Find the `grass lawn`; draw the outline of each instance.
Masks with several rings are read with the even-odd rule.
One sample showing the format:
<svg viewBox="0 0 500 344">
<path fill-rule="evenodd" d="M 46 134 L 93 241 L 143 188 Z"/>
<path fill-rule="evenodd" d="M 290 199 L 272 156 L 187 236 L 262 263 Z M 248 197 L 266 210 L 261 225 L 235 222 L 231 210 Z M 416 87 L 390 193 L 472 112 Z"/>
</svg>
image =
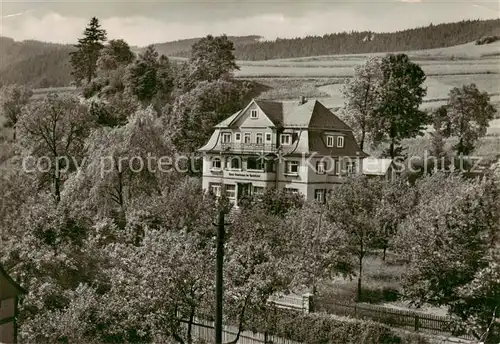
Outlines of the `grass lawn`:
<svg viewBox="0 0 500 344">
<path fill-rule="evenodd" d="M 261 85 L 262 85 L 265 90 L 259 95 L 258 99 L 275 100 L 297 99 L 301 96 L 304 96 L 308 98 L 323 98 L 330 97 L 329 93 L 327 93 L 321 90 L 321 86 L 328 84 L 342 83 L 345 79 L 333 78 L 297 78 L 299 79 L 291 78 L 256 78 L 251 80 Z"/>
<path fill-rule="evenodd" d="M 364 302 L 397 309 L 415 311 L 430 314 L 444 316 L 446 315 L 446 309 L 436 307 L 426 306 L 416 309 L 400 298 L 399 293 L 401 290 L 401 282 L 402 276 L 406 270 L 405 263 L 399 260 L 388 252 L 385 263 L 381 257 L 381 253 L 374 253 L 366 257 L 363 264 L 362 289 Z M 346 279 L 339 277 L 332 280 L 323 282 L 318 288 L 318 303 L 323 310 L 329 307 L 335 307 L 335 303 L 345 304 L 355 302 L 357 287 L 357 278 L 356 276 L 351 279 Z"/>
</svg>

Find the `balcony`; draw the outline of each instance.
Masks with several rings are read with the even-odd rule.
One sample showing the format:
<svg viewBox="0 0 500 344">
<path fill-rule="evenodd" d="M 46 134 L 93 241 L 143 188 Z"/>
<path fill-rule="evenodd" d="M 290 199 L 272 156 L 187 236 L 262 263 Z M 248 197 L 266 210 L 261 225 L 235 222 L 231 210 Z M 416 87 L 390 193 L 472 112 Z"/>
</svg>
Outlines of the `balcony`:
<svg viewBox="0 0 500 344">
<path fill-rule="evenodd" d="M 221 150 L 224 151 L 236 153 L 278 153 L 278 148 L 276 144 L 268 144 L 246 143 L 221 143 Z"/>
</svg>

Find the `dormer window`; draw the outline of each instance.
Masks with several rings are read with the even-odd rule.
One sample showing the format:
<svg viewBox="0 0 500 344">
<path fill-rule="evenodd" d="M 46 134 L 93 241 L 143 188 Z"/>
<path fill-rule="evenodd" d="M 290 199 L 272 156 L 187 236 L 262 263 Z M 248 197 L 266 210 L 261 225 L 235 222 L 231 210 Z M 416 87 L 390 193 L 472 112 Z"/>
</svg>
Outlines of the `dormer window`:
<svg viewBox="0 0 500 344">
<path fill-rule="evenodd" d="M 292 140 L 291 139 L 291 134 L 282 134 L 280 137 L 280 141 L 281 145 L 290 145 Z"/>
<path fill-rule="evenodd" d="M 334 136 L 327 136 L 326 141 L 326 146 L 329 147 L 334 147 L 334 141 L 335 143 Z"/>
<path fill-rule="evenodd" d="M 250 111 L 250 118 L 255 119 L 259 118 L 258 117 L 258 111 L 255 109 L 254 109 Z"/>
<path fill-rule="evenodd" d="M 338 136 L 337 139 L 337 147 L 342 148 L 344 147 L 344 137 L 342 136 Z"/>
<path fill-rule="evenodd" d="M 231 133 L 223 133 L 222 136 L 222 143 L 230 143 L 231 141 Z"/>
</svg>

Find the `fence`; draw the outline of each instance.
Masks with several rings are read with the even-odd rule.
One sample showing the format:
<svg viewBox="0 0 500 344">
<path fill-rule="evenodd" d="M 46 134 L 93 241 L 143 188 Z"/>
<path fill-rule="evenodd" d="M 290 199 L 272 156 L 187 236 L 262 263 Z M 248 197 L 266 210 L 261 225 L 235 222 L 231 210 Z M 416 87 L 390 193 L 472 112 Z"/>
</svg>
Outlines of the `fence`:
<svg viewBox="0 0 500 344">
<path fill-rule="evenodd" d="M 304 311 L 305 313 L 309 313 L 313 311 L 313 294 L 305 294 L 300 296 L 295 294 L 283 295 L 285 294 L 276 294 L 269 298 L 268 302 L 273 304 L 279 307 L 301 311 Z"/>
<path fill-rule="evenodd" d="M 254 333 L 250 331 L 243 331 L 240 336 L 238 344 L 301 344 L 301 343 L 278 337 L 264 333 Z M 215 328 L 214 323 L 200 319 L 196 319 L 195 323 L 192 326 L 192 335 L 193 339 L 206 341 L 208 343 L 213 343 L 215 336 Z M 235 339 L 239 330 L 234 326 L 224 326 L 222 340 L 226 343 Z M 183 324 L 187 327 L 187 323 Z"/>
<path fill-rule="evenodd" d="M 453 333 L 452 322 L 450 318 L 446 317 L 420 313 L 367 304 L 345 304 L 323 300 L 318 305 L 317 309 L 329 313 L 339 315 L 355 317 L 361 319 L 367 319 L 383 323 L 390 326 L 402 328 L 415 331 L 420 331 L 436 335 L 455 336 Z M 456 336 L 464 339 L 471 340 L 475 338 L 471 335 L 466 334 Z"/>
</svg>

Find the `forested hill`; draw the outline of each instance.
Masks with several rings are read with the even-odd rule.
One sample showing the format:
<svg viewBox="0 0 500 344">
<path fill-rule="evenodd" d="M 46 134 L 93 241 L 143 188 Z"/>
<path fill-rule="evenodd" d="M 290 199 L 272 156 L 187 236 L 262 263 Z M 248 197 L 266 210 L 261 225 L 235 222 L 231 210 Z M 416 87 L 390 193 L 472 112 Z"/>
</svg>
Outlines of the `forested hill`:
<svg viewBox="0 0 500 344">
<path fill-rule="evenodd" d="M 500 35 L 500 19 L 483 21 L 477 20 L 435 25 L 390 33 L 356 32 L 328 34 L 323 36 L 311 36 L 303 38 L 287 39 L 279 39 L 272 41 L 262 41 L 260 36 L 245 36 L 229 37 L 235 46 L 235 54 L 238 60 L 259 60 L 326 55 L 417 50 L 452 46 L 467 43 L 488 35 Z M 68 86 L 72 80 L 70 73 L 69 53 L 74 48 L 70 45 L 53 44 L 35 41 L 26 41 L 18 42 L 6 37 L 0 37 L 0 85 L 14 83 L 22 84 L 37 88 Z M 156 49 L 162 54 L 170 56 L 188 57 L 190 53 L 190 46 L 199 39 L 193 38 L 179 41 L 156 44 Z M 135 52 L 140 52 L 143 48 L 136 48 Z"/>
<path fill-rule="evenodd" d="M 358 32 L 348 32 L 329 34 L 322 36 L 309 36 L 304 38 L 286 39 L 279 39 L 272 41 L 261 41 L 235 45 L 235 54 L 238 60 L 261 60 L 326 55 L 405 51 L 446 47 L 468 43 L 484 36 L 491 35 L 500 35 L 500 19 L 494 20 L 483 20 L 465 21 L 434 25 L 390 33 Z M 170 52 L 171 56 L 189 57 L 189 51 Z"/>
<path fill-rule="evenodd" d="M 71 70 L 69 63 L 69 53 L 74 48 L 70 45 L 54 44 L 30 40 L 26 41 L 18 42 L 6 37 L 0 37 L 0 85 L 14 83 L 28 85 L 35 88 L 66 86 L 70 83 L 72 79 L 70 74 Z"/>
<path fill-rule="evenodd" d="M 186 39 L 163 43 L 155 44 L 156 50 L 161 54 L 169 56 L 189 56 L 192 45 L 197 42 L 201 38 L 192 38 L 190 39 Z M 242 46 L 250 44 L 259 42 L 262 37 L 254 35 L 248 36 L 228 36 L 229 40 L 231 40 L 236 47 Z M 143 48 L 138 51 L 145 50 Z"/>
</svg>

